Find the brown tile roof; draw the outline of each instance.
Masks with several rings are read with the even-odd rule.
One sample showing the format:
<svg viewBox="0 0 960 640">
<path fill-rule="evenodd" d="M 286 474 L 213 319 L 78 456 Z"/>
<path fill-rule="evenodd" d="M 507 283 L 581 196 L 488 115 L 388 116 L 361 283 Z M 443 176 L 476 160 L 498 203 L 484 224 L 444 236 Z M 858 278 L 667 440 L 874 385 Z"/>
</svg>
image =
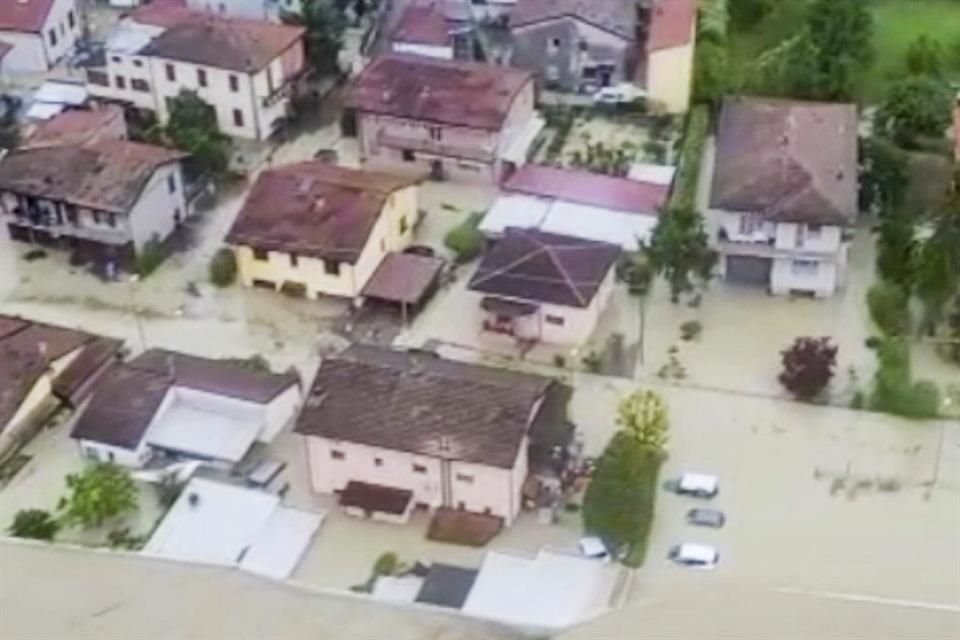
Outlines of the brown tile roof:
<svg viewBox="0 0 960 640">
<path fill-rule="evenodd" d="M 252 246 L 260 249 L 293 252 L 307 256 L 332 259 L 352 263 L 358 259 L 389 195 L 395 191 L 416 184 L 416 180 L 387 174 L 341 167 L 317 161 L 289 165 L 260 173 L 226 239 L 229 244 Z"/>
<path fill-rule="evenodd" d="M 27 139 L 20 148 L 30 148 L 44 146 L 82 145 L 105 139 L 121 139 L 125 136 L 126 130 L 123 108 L 118 105 L 105 104 L 92 109 L 65 111 L 50 119 L 37 124 L 28 133 Z M 123 132 L 124 136 L 116 137 L 115 132 Z"/>
<path fill-rule="evenodd" d="M 151 349 L 127 363 L 113 367 L 100 380 L 90 402 L 77 421 L 70 437 L 84 439 L 134 450 L 139 444 L 170 387 L 178 386 L 262 404 L 267 403 L 293 385 L 299 385 L 299 377 L 293 373 L 278 374 L 256 371 L 228 362 L 196 357 L 159 349 Z"/>
<path fill-rule="evenodd" d="M 91 394 L 97 381 L 104 372 L 118 362 L 123 343 L 119 340 L 105 337 L 97 337 L 85 345 L 83 351 L 58 375 L 53 384 L 53 391 L 56 396 L 72 407 L 76 407 Z"/>
<path fill-rule="evenodd" d="M 0 30 L 33 33 L 39 33 L 42 29 L 55 0 L 4 0 L 0 5 Z"/>
<path fill-rule="evenodd" d="M 356 481 L 349 481 L 338 499 L 341 507 L 356 507 L 368 511 L 399 515 L 405 513 L 413 497 L 413 492 L 409 490 Z"/>
<path fill-rule="evenodd" d="M 534 229 L 507 228 L 502 236 L 483 257 L 468 286 L 470 290 L 504 297 L 583 308 L 589 305 L 620 253 L 620 247 L 611 244 L 547 233 Z"/>
<path fill-rule="evenodd" d="M 653 51 L 682 46 L 692 42 L 697 18 L 697 0 L 655 0 L 655 4 L 651 9 L 650 21 L 647 42 L 647 51 Z"/>
<path fill-rule="evenodd" d="M 338 356 L 323 361 L 295 430 L 300 433 L 445 459 L 469 461 L 504 468 L 513 466 L 532 417 L 533 408 L 553 382 L 546 378 L 446 360 L 428 354 L 394 351 L 377 347 L 355 345 Z"/>
<path fill-rule="evenodd" d="M 536 165 L 526 165 L 514 172 L 502 187 L 505 191 L 557 199 L 575 203 L 620 211 L 644 214 L 656 214 L 669 196 L 669 186 L 642 182 L 625 178 L 607 176 L 579 170 L 565 169 Z"/>
<path fill-rule="evenodd" d="M 59 200 L 102 210 L 123 213 L 133 206 L 147 182 L 158 167 L 187 157 L 181 152 L 162 147 L 118 140 L 102 140 L 82 146 L 29 148 L 12 152 L 0 162 L 0 188 L 28 195 Z"/>
<path fill-rule="evenodd" d="M 140 53 L 145 55 L 244 72 L 254 72 L 262 69 L 304 37 L 305 29 L 301 27 L 253 20 L 229 18 L 203 12 L 191 11 L 175 7 L 162 7 L 154 11 L 138 11 L 133 16 L 135 21 L 165 27 L 165 31 L 152 40 Z"/>
<path fill-rule="evenodd" d="M 498 66 L 458 61 L 448 61 L 393 54 L 375 58 L 348 87 L 346 106 L 360 111 L 408 119 L 490 130 L 500 129 L 516 96 L 533 79 L 530 72 Z"/>
<path fill-rule="evenodd" d="M 446 262 L 441 258 L 402 253 L 391 252 L 384 256 L 377 268 L 362 289 L 362 296 L 387 301 L 410 304 L 418 304 L 435 283 Z"/>
<path fill-rule="evenodd" d="M 710 207 L 738 212 L 755 212 L 772 221 L 817 224 L 852 224 L 857 212 L 857 113 L 855 105 L 805 102 L 755 98 L 729 98 L 724 101 L 718 125 L 715 165 Z"/>
<path fill-rule="evenodd" d="M 637 22 L 637 14 L 634 4 L 628 0 L 520 0 L 510 14 L 510 27 L 523 27 L 560 18 L 574 18 L 632 42 L 635 37 Z"/>
<path fill-rule="evenodd" d="M 419 5 L 415 4 L 408 5 L 401 15 L 392 35 L 392 39 L 396 42 L 441 46 L 449 44 L 450 40 L 445 18 L 441 10 L 432 3 Z"/>
</svg>

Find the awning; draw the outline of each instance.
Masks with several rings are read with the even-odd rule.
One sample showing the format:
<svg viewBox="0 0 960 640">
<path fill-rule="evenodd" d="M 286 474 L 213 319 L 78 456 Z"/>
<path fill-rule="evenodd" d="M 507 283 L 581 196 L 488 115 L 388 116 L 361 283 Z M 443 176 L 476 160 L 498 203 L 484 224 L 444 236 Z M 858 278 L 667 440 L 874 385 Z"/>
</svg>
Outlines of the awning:
<svg viewBox="0 0 960 640">
<path fill-rule="evenodd" d="M 491 296 L 485 296 L 481 301 L 481 308 L 493 314 L 512 318 L 525 316 L 533 314 L 537 310 L 538 306 L 534 304 L 519 302 Z"/>
<path fill-rule="evenodd" d="M 361 296 L 385 301 L 406 304 L 419 304 L 428 294 L 435 283 L 445 263 L 444 259 L 413 254 L 391 252 L 384 257 L 373 274 L 361 290 Z"/>
<path fill-rule="evenodd" d="M 339 502 L 342 507 L 352 507 L 362 509 L 366 511 L 398 515 L 403 515 L 407 511 L 414 494 L 409 490 L 355 481 L 350 481 L 341 493 Z"/>
</svg>

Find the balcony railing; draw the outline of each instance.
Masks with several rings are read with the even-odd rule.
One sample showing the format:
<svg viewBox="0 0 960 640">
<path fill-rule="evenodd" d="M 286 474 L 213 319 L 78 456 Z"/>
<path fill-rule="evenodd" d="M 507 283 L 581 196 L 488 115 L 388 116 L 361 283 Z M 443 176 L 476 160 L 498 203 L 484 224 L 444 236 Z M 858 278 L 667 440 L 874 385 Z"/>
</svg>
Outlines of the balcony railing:
<svg viewBox="0 0 960 640">
<path fill-rule="evenodd" d="M 809 246 L 793 247 L 776 247 L 775 238 L 769 238 L 765 241 L 745 241 L 731 240 L 724 230 L 720 229 L 717 235 L 717 243 L 721 252 L 726 255 L 748 256 L 766 258 L 782 258 L 802 259 L 806 257 L 813 259 L 834 255 L 838 252 L 840 248 L 813 248 Z"/>
<path fill-rule="evenodd" d="M 482 162 L 491 162 L 494 158 L 494 150 L 492 145 L 488 148 L 458 144 L 452 144 L 427 138 L 396 135 L 380 131 L 377 137 L 377 142 L 382 146 L 397 149 L 425 153 L 443 157 L 451 157 Z"/>
<path fill-rule="evenodd" d="M 107 244 L 123 245 L 130 241 L 131 237 L 126 227 L 118 225 L 117 227 L 92 226 L 79 224 L 76 225 L 66 219 L 61 223 L 51 214 L 35 213 L 31 215 L 12 213 L 5 214 L 0 209 L 0 220 L 23 227 L 45 232 L 55 236 L 66 236 L 79 238 Z"/>
</svg>

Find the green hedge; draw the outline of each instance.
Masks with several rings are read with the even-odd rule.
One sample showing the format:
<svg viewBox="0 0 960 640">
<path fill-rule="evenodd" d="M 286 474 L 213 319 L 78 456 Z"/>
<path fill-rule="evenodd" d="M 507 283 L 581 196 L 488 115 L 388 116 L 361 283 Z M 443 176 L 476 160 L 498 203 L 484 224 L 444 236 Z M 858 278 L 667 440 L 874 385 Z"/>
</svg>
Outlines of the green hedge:
<svg viewBox="0 0 960 640">
<path fill-rule="evenodd" d="M 670 203 L 672 209 L 695 209 L 697 190 L 705 142 L 708 133 L 710 114 L 708 105 L 696 105 L 689 113 L 683 142 L 680 154 L 679 164 Z"/>
<path fill-rule="evenodd" d="M 902 287 L 889 282 L 879 282 L 869 288 L 867 295 L 868 308 L 873 321 L 884 334 L 890 336 L 904 336 L 909 333 L 910 327 L 909 297 Z"/>
<path fill-rule="evenodd" d="M 466 263 L 478 256 L 483 250 L 485 239 L 484 235 L 478 228 L 483 216 L 481 212 L 473 212 L 465 221 L 451 229 L 444 238 L 444 245 L 454 253 L 458 263 Z"/>
<path fill-rule="evenodd" d="M 887 337 L 879 342 L 876 348 L 878 363 L 878 368 L 874 376 L 873 387 L 870 398 L 870 407 L 875 410 L 910 418 L 932 418 L 938 416 L 940 404 L 940 393 L 936 385 L 929 381 L 920 381 L 914 382 L 912 378 L 909 345 L 905 340 L 891 337 Z"/>
<path fill-rule="evenodd" d="M 209 265 L 209 274 L 211 282 L 218 287 L 227 287 L 233 284 L 237 275 L 237 265 L 234 253 L 230 248 L 221 248 L 215 254 Z"/>
</svg>

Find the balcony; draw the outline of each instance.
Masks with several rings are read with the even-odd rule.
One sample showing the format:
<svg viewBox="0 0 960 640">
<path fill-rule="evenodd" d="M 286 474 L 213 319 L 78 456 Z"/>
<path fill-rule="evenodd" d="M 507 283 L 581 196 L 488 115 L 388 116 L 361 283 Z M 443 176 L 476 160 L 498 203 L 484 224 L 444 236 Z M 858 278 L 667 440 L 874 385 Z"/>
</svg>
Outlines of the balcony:
<svg viewBox="0 0 960 640">
<path fill-rule="evenodd" d="M 382 146 L 400 150 L 406 150 L 434 155 L 440 157 L 449 157 L 486 163 L 493 162 L 495 155 L 492 143 L 488 148 L 458 144 L 446 143 L 440 140 L 418 137 L 389 134 L 382 130 L 376 136 L 377 143 Z"/>
<path fill-rule="evenodd" d="M 104 244 L 123 245 L 129 242 L 131 238 L 126 228 L 119 219 L 117 227 L 81 225 L 76 225 L 66 220 L 62 223 L 58 223 L 55 216 L 37 211 L 29 215 L 18 213 L 19 208 L 13 213 L 5 213 L 0 209 L 0 222 L 16 225 L 20 227 L 44 232 L 54 237 L 74 237 Z"/>
<path fill-rule="evenodd" d="M 724 255 L 745 256 L 764 258 L 815 259 L 820 260 L 824 258 L 836 255 L 839 249 L 817 249 L 803 246 L 799 247 L 779 247 L 775 245 L 776 240 L 772 237 L 761 240 L 752 241 L 746 240 L 731 240 L 725 230 L 721 227 L 717 234 L 717 243 L 720 253 Z"/>
</svg>

